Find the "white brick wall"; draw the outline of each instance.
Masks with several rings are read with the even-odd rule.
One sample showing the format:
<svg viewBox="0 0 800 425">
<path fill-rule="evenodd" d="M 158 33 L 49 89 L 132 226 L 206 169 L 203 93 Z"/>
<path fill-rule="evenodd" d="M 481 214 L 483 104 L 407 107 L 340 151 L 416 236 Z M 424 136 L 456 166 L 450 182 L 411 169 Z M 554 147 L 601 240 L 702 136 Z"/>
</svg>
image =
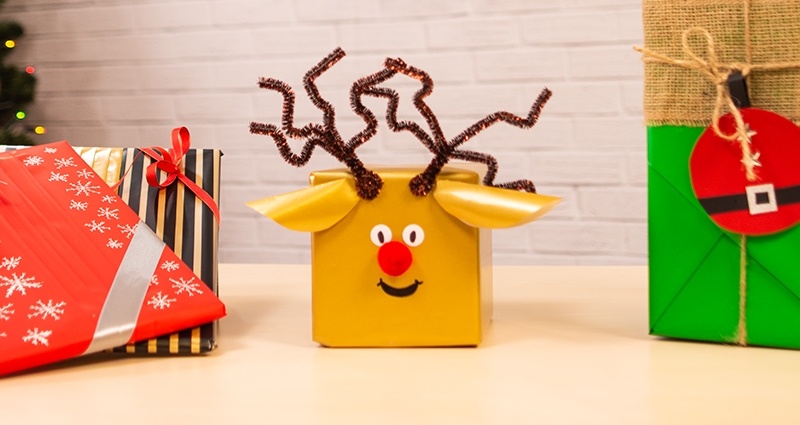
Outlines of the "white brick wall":
<svg viewBox="0 0 800 425">
<path fill-rule="evenodd" d="M 37 101 L 28 116 L 50 129 L 42 142 L 66 139 L 81 145 L 118 146 L 167 145 L 170 129 L 181 124 L 190 128 L 195 146 L 224 149 L 221 258 L 225 262 L 309 262 L 309 236 L 280 228 L 241 205 L 248 200 L 303 187 L 309 170 L 338 165 L 320 155 L 305 169 L 293 169 L 280 159 L 269 139 L 250 135 L 246 130 L 250 120 L 278 122 L 281 98 L 255 87 L 258 76 L 278 77 L 299 89 L 304 72 L 338 45 L 349 54 L 318 81 L 324 95 L 336 106 L 343 134 L 358 131 L 359 122 L 348 109 L 348 89 L 356 78 L 379 69 L 385 56 L 398 56 L 430 73 L 437 85 L 429 101 L 450 137 L 484 115 L 502 108 L 523 115 L 544 85 L 555 92 L 533 131 L 498 124 L 470 142 L 470 148 L 491 152 L 502 162 L 498 181 L 532 178 L 541 192 L 563 196 L 565 201 L 547 218 L 522 228 L 495 232 L 495 258 L 499 264 L 643 264 L 647 255 L 645 135 L 641 117 L 642 65 L 630 46 L 641 43 L 640 0 L 354 0 L 348 1 L 308 0 L 9 0 L 0 14 L 19 20 L 28 32 L 11 59 L 20 64 L 36 64 L 40 81 Z M 360 151 L 367 162 L 426 162 L 426 151 L 410 137 L 389 133 L 384 125 L 379 135 Z M 318 111 L 302 96 L 298 96 L 297 114 L 305 120 L 319 120 Z M 416 86 L 409 82 L 401 114 L 417 116 L 407 99 Z"/>
</svg>

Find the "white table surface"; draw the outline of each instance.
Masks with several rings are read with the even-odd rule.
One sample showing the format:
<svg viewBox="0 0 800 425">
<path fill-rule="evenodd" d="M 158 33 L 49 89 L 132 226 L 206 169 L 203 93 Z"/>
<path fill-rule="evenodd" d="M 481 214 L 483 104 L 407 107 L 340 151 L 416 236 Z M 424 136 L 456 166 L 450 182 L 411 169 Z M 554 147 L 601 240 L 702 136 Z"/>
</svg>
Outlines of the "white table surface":
<svg viewBox="0 0 800 425">
<path fill-rule="evenodd" d="M 0 380 L 0 424 L 240 424 L 474 424 L 757 424 L 800 423 L 800 352 L 795 351 L 664 340 L 647 335 L 647 269 L 643 267 L 495 267 L 495 322 L 480 348 L 370 349 L 326 349 L 313 344 L 310 335 L 310 270 L 308 265 L 221 265 L 220 294 L 229 312 L 221 324 L 220 348 L 211 354 L 197 357 L 128 357 L 106 354 L 88 356 Z"/>
</svg>

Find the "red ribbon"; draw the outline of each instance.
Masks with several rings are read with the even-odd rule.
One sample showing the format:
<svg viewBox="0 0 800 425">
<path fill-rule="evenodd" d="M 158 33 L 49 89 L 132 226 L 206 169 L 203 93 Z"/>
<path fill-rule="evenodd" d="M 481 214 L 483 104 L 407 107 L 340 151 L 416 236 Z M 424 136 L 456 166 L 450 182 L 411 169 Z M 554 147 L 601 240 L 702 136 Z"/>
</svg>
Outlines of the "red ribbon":
<svg viewBox="0 0 800 425">
<path fill-rule="evenodd" d="M 180 127 L 172 130 L 171 136 L 172 142 L 172 148 L 168 150 L 161 147 L 139 148 L 142 152 L 157 161 L 148 166 L 146 173 L 147 182 L 152 186 L 162 189 L 168 187 L 177 180 L 181 182 L 206 204 L 214 214 L 218 223 L 220 223 L 220 212 L 218 206 L 211 196 L 182 172 L 180 166 L 183 158 L 190 148 L 190 136 L 187 127 Z M 164 179 L 159 179 L 159 171 L 165 173 Z"/>
</svg>

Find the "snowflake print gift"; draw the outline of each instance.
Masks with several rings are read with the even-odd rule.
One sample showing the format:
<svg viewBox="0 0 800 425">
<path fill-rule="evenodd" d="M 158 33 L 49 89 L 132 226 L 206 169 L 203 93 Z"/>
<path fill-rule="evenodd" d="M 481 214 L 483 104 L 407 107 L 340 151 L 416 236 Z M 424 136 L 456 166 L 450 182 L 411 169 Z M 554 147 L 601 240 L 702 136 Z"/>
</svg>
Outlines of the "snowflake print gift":
<svg viewBox="0 0 800 425">
<path fill-rule="evenodd" d="M 212 321 L 224 316 L 224 306 L 200 280 L 85 163 L 65 141 L 0 154 L 0 375 L 9 373 L 173 332 Z"/>
<path fill-rule="evenodd" d="M 222 153 L 219 149 L 192 148 L 188 128 L 178 127 L 171 131 L 171 150 L 159 146 L 169 144 L 168 137 L 149 148 L 73 147 L 81 157 L 109 185 L 119 184 L 117 190 L 119 196 L 195 273 L 210 290 L 217 294 L 218 280 L 218 207 L 220 200 L 220 172 Z M 118 352 L 140 354 L 187 354 L 208 352 L 217 346 L 217 324 L 212 322 L 171 334 L 114 349 Z M 117 207 L 109 206 L 97 212 L 96 222 L 106 221 Z"/>
</svg>

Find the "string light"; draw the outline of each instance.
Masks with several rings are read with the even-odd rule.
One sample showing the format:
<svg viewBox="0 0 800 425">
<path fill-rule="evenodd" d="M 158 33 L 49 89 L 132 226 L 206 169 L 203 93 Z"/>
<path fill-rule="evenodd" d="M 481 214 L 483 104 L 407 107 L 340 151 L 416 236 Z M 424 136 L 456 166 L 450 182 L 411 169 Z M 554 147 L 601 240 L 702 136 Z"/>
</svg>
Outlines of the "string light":
<svg viewBox="0 0 800 425">
<path fill-rule="evenodd" d="M 8 81 L 4 81 L 0 90 L 5 100 L 1 109 L 5 109 L 6 115 L 5 122 L 1 124 L 0 134 L 3 138 L 11 137 L 21 141 L 25 144 L 32 142 L 31 138 L 33 134 L 42 135 L 48 132 L 44 126 L 26 124 L 32 120 L 28 118 L 25 108 L 33 99 L 36 76 L 32 75 L 36 72 L 36 67 L 31 64 L 19 66 L 4 65 L 3 67 L 12 78 Z M 0 51 L 8 53 L 17 47 L 16 38 L 22 35 L 22 28 L 17 22 L 4 22 L 5 33 L 0 40 Z M 0 0 L 0 6 L 5 2 Z M 24 71 L 27 76 L 20 74 Z"/>
</svg>

